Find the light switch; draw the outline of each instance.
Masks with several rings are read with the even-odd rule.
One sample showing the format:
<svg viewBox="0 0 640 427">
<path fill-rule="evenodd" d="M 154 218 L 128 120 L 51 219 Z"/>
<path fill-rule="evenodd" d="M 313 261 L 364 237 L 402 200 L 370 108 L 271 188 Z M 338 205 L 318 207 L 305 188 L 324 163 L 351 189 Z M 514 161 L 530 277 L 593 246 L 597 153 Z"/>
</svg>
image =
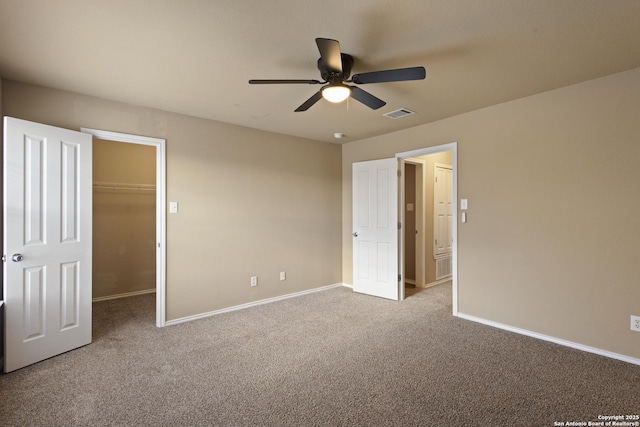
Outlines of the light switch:
<svg viewBox="0 0 640 427">
<path fill-rule="evenodd" d="M 178 202 L 170 202 L 169 205 L 169 213 L 178 213 Z"/>
<path fill-rule="evenodd" d="M 465 210 L 468 209 L 468 199 L 461 199 L 460 202 L 460 208 L 461 210 Z"/>
</svg>

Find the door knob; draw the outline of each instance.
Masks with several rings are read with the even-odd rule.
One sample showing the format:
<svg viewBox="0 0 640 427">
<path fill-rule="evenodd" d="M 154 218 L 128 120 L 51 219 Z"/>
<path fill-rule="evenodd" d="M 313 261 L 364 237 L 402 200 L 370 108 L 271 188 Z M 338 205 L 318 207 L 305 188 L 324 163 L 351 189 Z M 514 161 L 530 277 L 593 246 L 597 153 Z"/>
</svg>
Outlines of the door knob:
<svg viewBox="0 0 640 427">
<path fill-rule="evenodd" d="M 14 262 L 18 262 L 23 261 L 24 257 L 23 255 L 19 254 L 13 254 L 12 257 L 12 261 Z"/>
<path fill-rule="evenodd" d="M 353 237 L 358 237 L 358 233 L 357 232 L 353 232 L 355 233 L 352 233 Z"/>
</svg>

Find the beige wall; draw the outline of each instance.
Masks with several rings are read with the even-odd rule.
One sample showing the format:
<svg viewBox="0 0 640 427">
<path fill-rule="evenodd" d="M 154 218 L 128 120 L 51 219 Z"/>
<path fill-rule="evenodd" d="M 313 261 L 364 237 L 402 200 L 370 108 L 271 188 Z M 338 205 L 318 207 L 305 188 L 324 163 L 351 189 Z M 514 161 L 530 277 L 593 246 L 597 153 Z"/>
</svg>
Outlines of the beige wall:
<svg viewBox="0 0 640 427">
<path fill-rule="evenodd" d="M 143 185 L 155 185 L 156 175 L 156 148 L 151 146 L 93 139 L 93 178 L 94 184 L 93 199 L 93 298 L 117 295 L 146 290 L 155 290 L 156 286 L 155 260 L 156 252 L 156 193 L 147 189 Z M 142 184 L 142 191 L 129 187 Z"/>
<path fill-rule="evenodd" d="M 352 282 L 351 239 L 351 164 L 356 161 L 390 157 L 396 153 L 458 141 L 458 198 L 469 198 L 468 223 L 458 224 L 459 266 L 459 311 L 465 314 L 640 359 L 639 333 L 630 331 L 630 314 L 640 315 L 640 222 L 636 219 L 640 208 L 640 166 L 640 68 L 487 108 L 404 131 L 343 145 L 343 281 Z"/>
<path fill-rule="evenodd" d="M 180 202 L 179 214 L 167 214 L 167 319 L 171 320 L 341 282 L 341 185 L 340 146 L 271 133 L 44 88 L 4 80 L 2 97 L 3 113 L 15 117 L 72 129 L 86 127 L 167 139 L 167 200 Z M 251 288 L 249 278 L 254 275 L 259 276 L 259 286 Z M 279 271 L 287 271 L 287 281 L 279 281 Z"/>
</svg>

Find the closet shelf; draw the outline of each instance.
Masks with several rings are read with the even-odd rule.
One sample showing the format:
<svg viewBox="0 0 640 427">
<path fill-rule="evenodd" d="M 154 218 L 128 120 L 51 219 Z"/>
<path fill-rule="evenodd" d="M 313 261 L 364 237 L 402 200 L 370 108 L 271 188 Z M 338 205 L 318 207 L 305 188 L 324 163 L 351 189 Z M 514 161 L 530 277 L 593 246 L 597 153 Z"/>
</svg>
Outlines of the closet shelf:
<svg viewBox="0 0 640 427">
<path fill-rule="evenodd" d="M 156 185 L 152 184 L 130 183 L 101 182 L 97 181 L 93 183 L 93 190 L 97 192 L 120 193 L 137 193 L 154 194 L 156 190 Z"/>
</svg>

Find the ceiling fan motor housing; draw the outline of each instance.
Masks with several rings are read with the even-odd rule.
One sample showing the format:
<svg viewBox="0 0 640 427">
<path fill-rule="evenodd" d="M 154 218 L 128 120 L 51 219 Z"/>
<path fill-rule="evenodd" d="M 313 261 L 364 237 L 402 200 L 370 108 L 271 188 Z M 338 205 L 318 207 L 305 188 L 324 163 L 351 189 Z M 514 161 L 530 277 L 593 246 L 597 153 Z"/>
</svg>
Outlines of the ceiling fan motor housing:
<svg viewBox="0 0 640 427">
<path fill-rule="evenodd" d="M 320 72 L 322 78 L 327 82 L 334 83 L 338 83 L 346 80 L 349 78 L 354 62 L 353 56 L 341 52 L 342 67 L 342 71 L 332 70 L 328 68 L 321 58 L 318 59 L 317 66 Z"/>
</svg>

